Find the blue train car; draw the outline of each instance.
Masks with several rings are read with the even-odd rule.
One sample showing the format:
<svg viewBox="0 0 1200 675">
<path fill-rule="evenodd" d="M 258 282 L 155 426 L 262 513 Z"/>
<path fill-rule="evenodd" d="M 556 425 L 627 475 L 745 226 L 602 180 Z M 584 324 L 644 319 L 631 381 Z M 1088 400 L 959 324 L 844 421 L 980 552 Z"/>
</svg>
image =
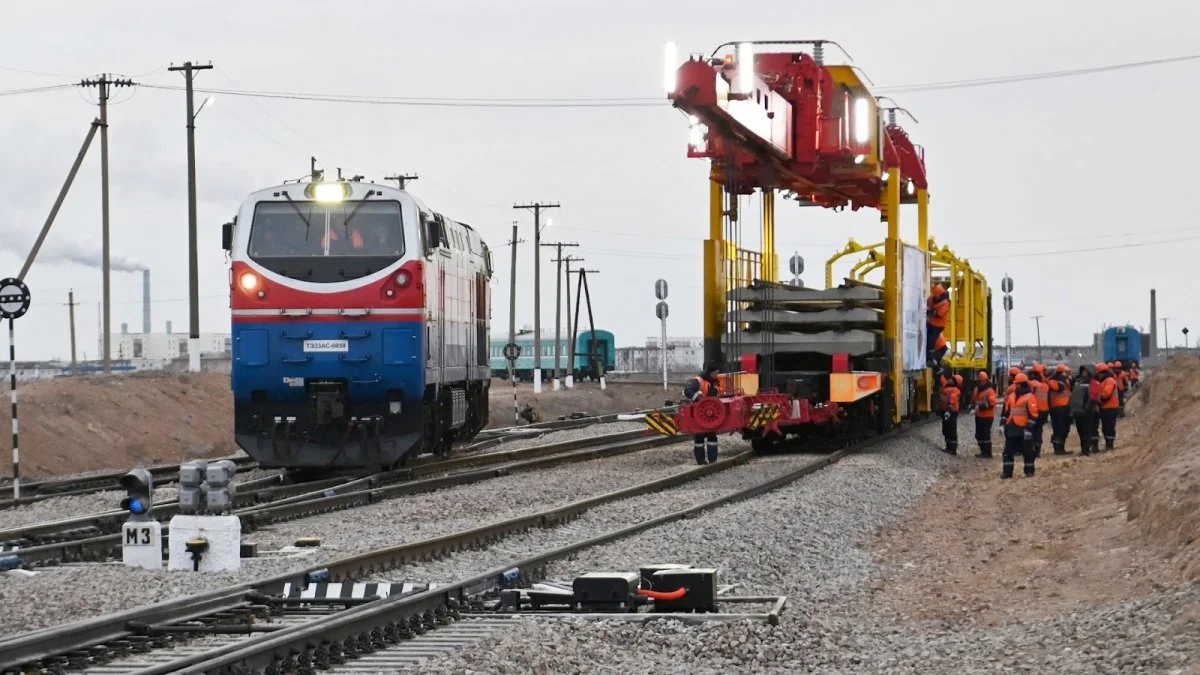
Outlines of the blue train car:
<svg viewBox="0 0 1200 675">
<path fill-rule="evenodd" d="M 1142 357 L 1142 341 L 1140 332 L 1131 325 L 1108 327 L 1103 334 L 1103 361 L 1108 362 L 1120 361 L 1124 367 L 1128 367 L 1132 362 L 1140 362 Z"/>
<path fill-rule="evenodd" d="M 591 378 L 596 379 L 602 375 L 615 369 L 615 338 L 611 332 L 604 330 L 579 332 L 575 346 L 575 357 L 571 372 L 575 379 Z M 515 342 L 521 347 L 521 355 L 514 364 L 515 375 L 520 380 L 532 380 L 534 365 L 534 336 L 530 334 L 516 336 Z M 508 379 L 509 364 L 502 351 L 508 340 L 507 336 L 492 338 L 490 345 L 489 363 L 493 377 Z M 555 343 L 553 336 L 542 337 L 541 343 L 543 379 L 551 378 L 554 365 Z M 559 343 L 560 362 L 565 369 L 570 358 L 569 338 L 563 338 Z"/>
</svg>

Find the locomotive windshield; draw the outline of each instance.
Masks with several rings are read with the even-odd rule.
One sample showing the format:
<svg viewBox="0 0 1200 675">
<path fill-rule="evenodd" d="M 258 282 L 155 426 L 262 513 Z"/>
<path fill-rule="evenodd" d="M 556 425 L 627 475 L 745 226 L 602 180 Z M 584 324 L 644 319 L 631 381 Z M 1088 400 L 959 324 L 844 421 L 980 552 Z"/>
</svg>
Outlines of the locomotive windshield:
<svg viewBox="0 0 1200 675">
<path fill-rule="evenodd" d="M 248 256 L 271 271 L 301 281 L 324 282 L 346 281 L 371 274 L 392 264 L 404 254 L 405 245 L 400 204 L 394 201 L 360 201 L 325 204 L 309 201 L 260 202 L 256 206 L 251 227 Z"/>
</svg>

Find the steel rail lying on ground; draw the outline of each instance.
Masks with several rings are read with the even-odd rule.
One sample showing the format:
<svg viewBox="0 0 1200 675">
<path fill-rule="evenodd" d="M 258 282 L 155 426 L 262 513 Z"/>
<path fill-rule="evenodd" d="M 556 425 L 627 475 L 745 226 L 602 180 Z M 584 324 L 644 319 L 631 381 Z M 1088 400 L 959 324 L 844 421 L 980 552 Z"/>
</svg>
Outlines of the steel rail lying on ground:
<svg viewBox="0 0 1200 675">
<path fill-rule="evenodd" d="M 569 545 L 563 546 L 446 586 L 398 598 L 390 598 L 344 611 L 306 624 L 278 631 L 212 651 L 207 660 L 198 663 L 176 662 L 170 672 L 185 674 L 244 672 L 248 669 L 279 669 L 283 671 L 340 658 L 341 647 L 366 636 L 393 643 L 409 631 L 459 618 L 459 610 L 469 604 L 469 597 L 504 584 L 506 580 L 533 576 L 548 563 L 579 551 L 627 537 L 731 503 L 753 498 L 816 472 L 864 447 L 897 437 L 923 425 L 918 424 L 900 431 L 867 438 L 860 446 L 846 447 L 800 468 L 715 499 Z M 541 514 L 544 524 L 562 523 L 586 509 L 583 504 L 600 504 L 681 484 L 680 477 L 706 475 L 748 461 L 753 453 L 747 451 L 727 459 L 631 489 L 586 500 Z M 374 572 L 406 562 L 409 556 L 424 552 L 444 554 L 448 551 L 433 540 L 358 555 L 324 566 L 332 580 Z M 464 541 L 486 543 L 499 534 L 505 523 L 481 529 Z M 462 545 L 461 534 L 445 538 L 445 546 Z M 302 584 L 310 571 L 290 582 Z M 663 483 L 662 487 L 647 488 L 654 483 Z M 508 521 L 507 528 L 517 522 Z"/>
<path fill-rule="evenodd" d="M 379 474 L 263 504 L 258 504 L 238 509 L 234 513 L 242 518 L 243 531 L 248 532 L 264 525 L 339 510 L 363 506 L 391 498 L 473 483 L 507 474 L 546 468 L 562 464 L 614 456 L 682 442 L 684 438 L 655 436 L 642 429 L 513 450 L 507 450 L 466 456 L 441 462 L 429 462 L 413 468 L 388 473 L 401 474 L 410 481 L 390 486 Z M 117 533 L 51 543 L 10 551 L 26 566 L 64 560 L 83 560 L 110 555 L 121 548 L 121 535 Z M 128 514 L 118 511 L 15 529 L 14 533 L 39 528 L 61 527 L 62 522 L 75 522 L 79 530 L 102 521 L 115 530 Z M 413 476 L 481 465 L 493 464 L 486 468 L 421 480 L 412 480 Z M 169 503 L 156 508 L 155 515 L 161 519 L 178 512 L 178 503 Z M 167 545 L 169 534 L 163 532 L 163 544 Z"/>
</svg>

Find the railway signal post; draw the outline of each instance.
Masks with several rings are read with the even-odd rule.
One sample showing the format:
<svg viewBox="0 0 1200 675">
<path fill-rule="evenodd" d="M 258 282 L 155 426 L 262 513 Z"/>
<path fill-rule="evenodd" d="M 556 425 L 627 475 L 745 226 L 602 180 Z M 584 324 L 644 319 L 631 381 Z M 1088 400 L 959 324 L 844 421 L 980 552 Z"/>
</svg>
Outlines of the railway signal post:
<svg viewBox="0 0 1200 675">
<path fill-rule="evenodd" d="M 521 350 L 520 345 L 511 341 L 504 346 L 504 357 L 508 360 L 509 366 L 509 377 L 512 387 L 514 406 L 514 425 L 520 425 L 520 411 L 517 393 L 517 385 L 515 373 L 515 363 L 521 354 Z"/>
<path fill-rule="evenodd" d="M 666 322 L 669 312 L 669 308 L 666 302 L 668 291 L 668 285 L 665 279 L 658 279 L 655 283 L 655 293 L 656 297 L 659 301 L 656 306 L 656 316 L 661 322 L 662 341 L 660 348 L 662 364 L 663 380 L 664 391 L 668 389 L 667 341 L 667 329 Z"/>
<path fill-rule="evenodd" d="M 150 569 L 161 569 L 163 565 L 162 550 L 161 524 L 152 516 L 153 504 L 153 476 L 147 469 L 133 469 L 120 479 L 120 485 L 128 494 L 121 502 L 121 508 L 129 513 L 128 520 L 122 525 L 122 548 L 123 562 L 126 566 Z"/>
<path fill-rule="evenodd" d="M 28 311 L 31 300 L 31 295 L 28 287 L 22 280 L 14 278 L 0 279 L 0 318 L 7 319 L 8 323 L 10 374 L 10 385 L 12 432 L 13 472 L 13 500 L 19 499 L 20 495 L 19 444 L 18 437 L 17 390 L 14 322 Z"/>
<path fill-rule="evenodd" d="M 1008 373 L 1012 366 L 1011 349 L 1011 312 L 1013 308 L 1013 301 L 1011 295 L 1013 287 L 1013 281 L 1009 276 L 1005 275 L 1002 280 L 1001 285 L 1001 289 L 1003 293 L 1003 306 L 1005 313 L 1005 334 L 1006 356 L 1006 367 L 1003 374 L 1003 381 L 1005 386 L 1009 385 L 1008 377 Z"/>
</svg>

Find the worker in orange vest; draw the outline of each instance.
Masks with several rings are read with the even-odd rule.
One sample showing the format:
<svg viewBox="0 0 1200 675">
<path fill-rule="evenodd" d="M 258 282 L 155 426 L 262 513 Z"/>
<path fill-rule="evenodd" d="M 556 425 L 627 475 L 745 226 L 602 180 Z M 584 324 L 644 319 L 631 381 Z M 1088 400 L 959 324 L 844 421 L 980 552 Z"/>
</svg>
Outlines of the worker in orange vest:
<svg viewBox="0 0 1200 675">
<path fill-rule="evenodd" d="M 927 353 L 929 367 L 938 367 L 940 360 L 934 357 L 938 338 L 944 331 L 950 307 L 949 295 L 941 284 L 936 284 L 932 290 L 931 296 L 927 300 Z"/>
<path fill-rule="evenodd" d="M 708 362 L 701 373 L 689 380 L 684 389 L 683 394 L 685 401 L 695 402 L 706 396 L 719 396 L 718 378 L 719 368 L 715 362 Z M 694 435 L 693 444 L 694 456 L 698 465 L 702 465 L 716 462 L 718 458 L 718 439 L 715 433 L 702 434 Z"/>
<path fill-rule="evenodd" d="M 1056 455 L 1068 454 L 1065 448 L 1065 444 L 1070 428 L 1070 408 L 1072 389 L 1068 367 L 1064 364 L 1060 363 L 1046 383 L 1049 390 L 1049 406 L 1050 420 L 1052 427 L 1052 445 Z"/>
<path fill-rule="evenodd" d="M 957 437 L 958 415 L 961 405 L 961 400 L 963 379 L 961 375 L 955 374 L 942 384 L 939 400 L 939 411 L 943 414 L 942 431 L 946 443 L 945 452 L 957 455 Z"/>
<path fill-rule="evenodd" d="M 1038 363 L 1033 365 L 1028 376 L 1030 387 L 1037 400 L 1038 411 L 1033 432 L 1034 436 L 1033 443 L 1035 453 L 1040 456 L 1044 435 L 1044 428 L 1049 418 L 1050 411 L 1049 394 L 1049 388 L 1045 380 L 1045 369 L 1043 364 Z"/>
<path fill-rule="evenodd" d="M 931 360 L 931 367 L 937 367 L 941 365 L 943 359 L 948 351 L 949 347 L 944 335 L 939 334 L 937 337 L 935 342 Z"/>
<path fill-rule="evenodd" d="M 1015 391 L 1007 396 L 1002 420 L 1005 436 L 1005 444 L 1002 460 L 1002 479 L 1012 478 L 1014 467 L 1014 456 L 1019 453 L 1024 458 L 1024 476 L 1030 477 L 1034 476 L 1036 455 L 1033 445 L 1033 429 L 1039 414 L 1037 399 L 1032 391 L 1028 377 L 1023 372 L 1014 377 Z"/>
<path fill-rule="evenodd" d="M 1102 432 L 1104 437 L 1106 450 L 1113 450 L 1115 445 L 1117 419 L 1120 412 L 1120 398 L 1119 379 L 1112 371 L 1108 364 L 1098 364 L 1097 369 L 1100 386 L 1099 399 L 1099 413 Z"/>
<path fill-rule="evenodd" d="M 1109 364 L 1116 378 L 1119 392 L 1119 398 L 1121 411 L 1118 416 L 1124 416 L 1124 407 L 1129 387 L 1129 374 L 1120 361 L 1116 361 Z"/>
<path fill-rule="evenodd" d="M 971 408 L 975 415 L 976 430 L 975 435 L 980 451 L 978 457 L 985 458 L 992 458 L 992 445 L 991 434 L 996 412 L 997 402 L 997 394 L 994 386 L 986 372 L 980 371 L 977 376 L 976 386 L 971 397 Z"/>
<path fill-rule="evenodd" d="M 351 226 L 347 235 L 351 245 L 354 250 L 359 250 L 363 248 L 365 242 L 363 237 L 357 226 Z M 340 241 L 344 238 L 338 231 L 336 227 L 330 227 L 327 235 L 322 238 L 322 248 L 332 247 L 332 242 Z"/>
<path fill-rule="evenodd" d="M 1135 361 L 1131 364 L 1130 375 L 1131 387 L 1136 390 L 1140 385 L 1141 372 L 1139 363 Z"/>
</svg>

